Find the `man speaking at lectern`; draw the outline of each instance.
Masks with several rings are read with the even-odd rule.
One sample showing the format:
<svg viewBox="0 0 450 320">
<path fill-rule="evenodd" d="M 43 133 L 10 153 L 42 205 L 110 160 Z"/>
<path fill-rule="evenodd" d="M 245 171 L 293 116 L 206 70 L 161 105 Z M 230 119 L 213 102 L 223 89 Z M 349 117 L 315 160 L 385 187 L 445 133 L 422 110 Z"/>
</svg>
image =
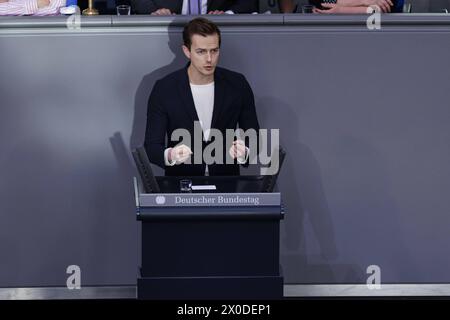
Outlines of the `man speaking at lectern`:
<svg viewBox="0 0 450 320">
<path fill-rule="evenodd" d="M 220 53 L 221 36 L 219 28 L 209 20 L 202 18 L 197 18 L 188 22 L 183 31 L 183 52 L 190 61 L 186 67 L 170 74 L 156 82 L 151 93 L 148 104 L 145 146 L 150 161 L 165 169 L 165 174 L 170 176 L 239 175 L 239 164 L 247 164 L 250 150 L 243 140 L 236 139 L 227 145 L 226 130 L 239 128 L 245 131 L 253 128 L 257 133 L 259 128 L 252 89 L 243 75 L 217 66 Z M 210 129 L 223 134 L 222 150 L 214 155 L 220 160 L 206 164 L 203 153 L 211 142 Z M 172 133 L 179 131 L 188 132 L 191 138 L 188 144 L 182 139 L 173 139 Z M 200 129 L 200 141 L 195 141 L 196 135 Z"/>
</svg>

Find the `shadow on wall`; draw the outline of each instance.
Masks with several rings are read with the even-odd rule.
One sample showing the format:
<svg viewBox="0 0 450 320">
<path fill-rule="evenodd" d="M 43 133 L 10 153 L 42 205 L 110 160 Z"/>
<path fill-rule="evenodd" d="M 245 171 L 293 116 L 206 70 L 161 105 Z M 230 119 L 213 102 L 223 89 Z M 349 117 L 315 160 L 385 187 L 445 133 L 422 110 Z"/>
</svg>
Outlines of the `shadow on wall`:
<svg viewBox="0 0 450 320">
<path fill-rule="evenodd" d="M 267 127 L 266 124 L 270 122 L 272 128 L 280 127 L 280 143 L 286 149 L 287 155 L 279 180 L 279 188 L 283 195 L 283 200 L 286 206 L 286 214 L 281 233 L 281 259 L 286 283 L 333 283 L 340 279 L 346 278 L 351 279 L 362 272 L 358 266 L 347 264 L 338 264 L 334 262 L 338 257 L 338 253 L 332 219 L 322 184 L 321 169 L 311 149 L 300 140 L 299 123 L 297 122 L 299 109 L 293 110 L 292 107 L 273 97 L 263 97 L 258 100 L 257 107 L 262 127 Z M 318 246 L 318 252 L 308 252 L 312 246 L 311 241 Z M 313 235 L 309 237 L 307 236 L 312 229 Z M 286 127 L 286 132 L 282 129 Z"/>
<path fill-rule="evenodd" d="M 182 25 L 174 23 L 168 26 L 168 46 L 174 55 L 174 57 L 171 63 L 156 70 L 144 76 L 137 89 L 135 97 L 135 108 L 134 117 L 130 142 L 130 148 L 133 149 L 144 144 L 145 136 L 147 111 L 149 96 L 156 81 L 177 70 L 185 66 L 188 61 L 187 60 L 182 51 Z M 152 165 L 155 175 L 164 175 L 163 169 L 156 166 L 157 165 Z"/>
<path fill-rule="evenodd" d="M 337 134 L 333 139 L 334 149 L 328 149 L 328 154 L 332 155 L 333 167 L 340 170 L 327 171 L 327 185 L 334 200 L 333 212 L 331 212 L 323 184 L 323 174 L 318 160 L 311 148 L 302 141 L 300 126 L 302 97 L 299 96 L 297 106 L 291 106 L 273 97 L 265 97 L 258 99 L 258 109 L 262 127 L 280 128 L 280 142 L 287 151 L 287 157 L 279 179 L 279 188 L 286 206 L 286 214 L 282 231 L 281 256 L 286 283 L 365 283 L 368 276 L 365 269 L 370 265 L 375 264 L 381 266 L 384 279 L 391 283 L 400 278 L 411 279 L 420 271 L 416 268 L 410 249 L 404 239 L 402 223 L 399 219 L 400 210 L 397 204 L 396 191 L 389 175 L 385 150 L 380 150 L 370 142 L 357 136 Z M 332 135 L 336 131 L 328 130 L 323 134 Z M 319 123 L 316 130 L 322 130 Z"/>
</svg>

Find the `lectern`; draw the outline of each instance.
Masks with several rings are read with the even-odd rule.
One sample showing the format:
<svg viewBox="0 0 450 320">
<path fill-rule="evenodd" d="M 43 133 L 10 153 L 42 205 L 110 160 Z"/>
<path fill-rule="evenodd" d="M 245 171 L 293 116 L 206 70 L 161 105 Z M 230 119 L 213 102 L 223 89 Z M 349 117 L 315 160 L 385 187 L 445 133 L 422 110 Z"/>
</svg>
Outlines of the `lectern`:
<svg viewBox="0 0 450 320">
<path fill-rule="evenodd" d="M 138 272 L 137 293 L 139 299 L 230 299 L 281 299 L 283 295 L 283 278 L 279 260 L 279 236 L 280 222 L 284 214 L 281 202 L 281 195 L 277 192 L 263 192 L 266 179 L 262 176 L 238 176 L 236 177 L 152 177 L 158 193 L 146 193 L 135 177 L 135 190 L 137 219 L 141 222 L 142 230 L 141 265 Z M 216 190 L 184 193 L 180 193 L 179 181 L 183 179 L 190 179 L 195 186 L 215 186 Z"/>
</svg>

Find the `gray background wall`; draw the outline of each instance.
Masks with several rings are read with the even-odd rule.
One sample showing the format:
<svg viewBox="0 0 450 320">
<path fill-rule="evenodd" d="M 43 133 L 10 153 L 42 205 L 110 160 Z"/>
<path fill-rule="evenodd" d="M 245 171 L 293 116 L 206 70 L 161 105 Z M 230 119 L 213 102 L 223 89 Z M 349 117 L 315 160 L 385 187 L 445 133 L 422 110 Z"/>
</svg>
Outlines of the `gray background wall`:
<svg viewBox="0 0 450 320">
<path fill-rule="evenodd" d="M 223 26 L 222 66 L 244 73 L 253 87 L 262 127 L 281 129 L 281 142 L 289 153 L 280 178 L 280 187 L 288 211 L 282 227 L 282 263 L 287 283 L 366 283 L 366 267 L 373 264 L 381 266 L 383 283 L 410 283 L 449 282 L 450 257 L 449 253 L 450 191 L 450 110 L 448 103 L 450 60 L 449 31 L 437 28 L 387 28 L 379 32 L 366 31 L 363 27 L 284 25 L 281 15 L 279 25 L 253 26 L 235 25 Z M 0 29 L 0 171 L 0 287 L 65 286 L 67 266 L 75 263 L 82 268 L 82 285 L 119 285 L 135 283 L 138 260 L 138 224 L 135 220 L 131 178 L 136 175 L 128 149 L 142 143 L 145 126 L 146 101 L 154 81 L 186 64 L 180 50 L 181 41 L 178 27 L 147 27 L 86 28 L 79 32 L 50 29 Z"/>
</svg>

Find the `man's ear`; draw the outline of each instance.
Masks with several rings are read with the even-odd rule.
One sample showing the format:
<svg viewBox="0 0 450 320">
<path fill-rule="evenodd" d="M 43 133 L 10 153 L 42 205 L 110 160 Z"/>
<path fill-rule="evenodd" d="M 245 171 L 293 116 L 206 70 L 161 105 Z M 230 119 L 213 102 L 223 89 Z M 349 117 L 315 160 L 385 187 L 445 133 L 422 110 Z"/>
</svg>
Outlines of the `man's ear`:
<svg viewBox="0 0 450 320">
<path fill-rule="evenodd" d="M 183 44 L 182 48 L 185 55 L 188 59 L 191 59 L 191 56 L 190 49 L 184 45 Z"/>
</svg>

